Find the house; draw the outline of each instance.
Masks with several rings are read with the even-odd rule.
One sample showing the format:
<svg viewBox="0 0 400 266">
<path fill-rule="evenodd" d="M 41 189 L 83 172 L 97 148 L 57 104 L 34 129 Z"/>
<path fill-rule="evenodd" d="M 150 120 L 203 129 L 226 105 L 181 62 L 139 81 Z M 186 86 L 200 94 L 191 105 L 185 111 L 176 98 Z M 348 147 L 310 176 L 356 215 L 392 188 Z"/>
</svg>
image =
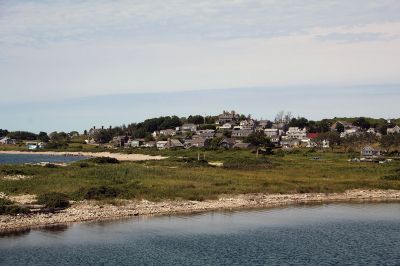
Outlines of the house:
<svg viewBox="0 0 400 266">
<path fill-rule="evenodd" d="M 167 145 L 166 143 L 165 148 L 169 149 L 172 148 L 184 148 L 184 145 L 180 142 L 181 141 L 177 139 L 173 139 L 169 138 L 167 141 Z"/>
<path fill-rule="evenodd" d="M 271 138 L 272 137 L 279 136 L 279 130 L 277 129 L 264 129 L 264 133 L 266 136 Z"/>
<path fill-rule="evenodd" d="M 230 130 L 232 128 L 232 124 L 230 123 L 224 123 L 223 125 L 219 127 L 219 129 L 224 130 Z"/>
<path fill-rule="evenodd" d="M 296 139 L 301 140 L 306 138 L 307 134 L 307 132 L 305 128 L 301 129 L 298 127 L 289 127 L 288 131 L 286 133 L 287 138 L 292 139 Z"/>
<path fill-rule="evenodd" d="M 230 138 L 225 138 L 220 141 L 219 146 L 222 147 L 226 149 L 231 149 L 236 143 L 234 139 Z"/>
<path fill-rule="evenodd" d="M 27 142 L 25 143 L 27 148 L 29 149 L 27 150 L 33 150 L 40 149 L 44 148 L 45 144 L 41 142 Z"/>
<path fill-rule="evenodd" d="M 168 141 L 157 141 L 156 143 L 156 147 L 159 149 L 165 149 L 167 145 Z"/>
<path fill-rule="evenodd" d="M 380 155 L 380 151 L 373 148 L 374 147 L 369 146 L 366 146 L 361 149 L 361 157 L 370 158 L 379 157 Z"/>
<path fill-rule="evenodd" d="M 0 144 L 10 145 L 14 145 L 16 144 L 16 140 L 14 139 L 12 139 L 8 137 L 3 137 L 5 138 L 0 139 Z"/>
<path fill-rule="evenodd" d="M 353 127 L 352 123 L 344 121 L 337 121 L 331 125 L 331 128 L 330 126 L 331 131 L 336 131 L 337 127 L 341 125 L 345 129 L 349 129 Z"/>
<path fill-rule="evenodd" d="M 203 132 L 198 133 L 197 137 L 198 136 L 205 139 L 210 139 L 214 138 L 215 134 L 215 132 L 213 131 L 207 131 Z"/>
<path fill-rule="evenodd" d="M 248 130 L 242 129 L 244 130 L 236 130 L 232 131 L 232 135 L 230 136 L 235 137 L 247 137 L 253 133 L 253 130 Z"/>
<path fill-rule="evenodd" d="M 156 142 L 154 141 L 146 141 L 148 142 L 144 142 L 144 144 L 142 146 L 146 148 L 151 148 L 156 147 Z"/>
<path fill-rule="evenodd" d="M 223 113 L 218 116 L 217 124 L 222 125 L 227 123 L 234 124 L 239 119 L 239 115 L 234 111 L 229 112 L 227 111 L 223 111 Z"/>
<path fill-rule="evenodd" d="M 392 128 L 388 128 L 387 130 L 387 134 L 390 135 L 395 134 L 399 134 L 400 132 L 400 128 L 397 124 L 396 126 Z"/>
<path fill-rule="evenodd" d="M 113 138 L 112 142 L 114 146 L 119 147 L 124 147 L 125 145 L 125 143 L 127 143 L 129 139 L 127 136 L 117 136 Z"/>
<path fill-rule="evenodd" d="M 353 128 L 345 129 L 345 131 L 340 133 L 340 137 L 343 138 L 348 137 L 346 136 L 357 135 L 360 133 L 360 129 L 357 127 L 351 127 Z"/>
<path fill-rule="evenodd" d="M 143 139 L 136 139 L 132 140 L 129 140 L 126 144 L 125 142 L 125 147 L 139 148 L 139 147 L 143 145 L 144 141 Z"/>
<path fill-rule="evenodd" d="M 255 126 L 255 124 L 254 120 L 250 119 L 248 120 L 244 120 L 239 123 L 240 129 L 245 130 L 254 130 Z"/>
<path fill-rule="evenodd" d="M 197 125 L 193 124 L 185 124 L 181 126 L 180 130 L 183 132 L 196 132 L 198 127 Z"/>
<path fill-rule="evenodd" d="M 280 143 L 283 148 L 290 148 L 299 147 L 300 143 L 300 140 L 296 139 L 284 138 L 286 139 L 282 139 Z"/>
<path fill-rule="evenodd" d="M 210 141 L 210 139 L 199 137 L 198 137 L 185 141 L 184 147 L 185 146 L 187 148 L 194 147 L 198 148 L 202 148 L 208 145 Z"/>
<path fill-rule="evenodd" d="M 167 136 L 174 136 L 176 135 L 176 131 L 173 129 L 163 129 L 165 130 L 160 130 L 159 133 L 160 135 Z"/>
<path fill-rule="evenodd" d="M 272 126 L 272 122 L 271 122 L 268 120 L 260 120 L 258 124 L 259 126 L 260 127 L 264 129 L 268 127 L 268 126 Z"/>
</svg>

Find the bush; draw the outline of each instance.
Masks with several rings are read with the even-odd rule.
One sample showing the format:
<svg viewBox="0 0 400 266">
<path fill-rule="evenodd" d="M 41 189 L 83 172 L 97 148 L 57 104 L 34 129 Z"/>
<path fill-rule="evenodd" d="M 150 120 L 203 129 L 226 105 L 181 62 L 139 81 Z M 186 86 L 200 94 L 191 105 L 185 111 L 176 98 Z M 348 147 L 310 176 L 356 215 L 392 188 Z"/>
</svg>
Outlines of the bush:
<svg viewBox="0 0 400 266">
<path fill-rule="evenodd" d="M 95 157 L 97 158 L 93 158 L 89 159 L 89 161 L 94 163 L 101 164 L 118 164 L 119 162 L 120 161 L 115 158 L 107 157 Z"/>
<path fill-rule="evenodd" d="M 89 164 L 87 162 L 83 162 L 79 164 L 80 169 L 81 168 L 85 168 L 89 167 Z"/>
<path fill-rule="evenodd" d="M 17 169 L 2 169 L 1 172 L 2 174 L 7 175 L 13 176 L 16 175 L 27 175 L 29 174 L 25 172 L 25 171 Z"/>
<path fill-rule="evenodd" d="M 400 178 L 400 174 L 395 174 L 391 175 L 383 176 L 382 179 L 385 180 L 395 181 L 398 180 L 399 182 Z"/>
<path fill-rule="evenodd" d="M 38 196 L 38 198 L 37 202 L 40 204 L 45 205 L 46 208 L 66 208 L 70 206 L 69 200 L 68 196 L 62 193 L 54 192 L 48 192 L 50 193 L 45 193 Z"/>
<path fill-rule="evenodd" d="M 84 195 L 85 200 L 86 199 L 90 199 L 99 200 L 107 198 L 116 198 L 120 193 L 120 191 L 115 188 L 106 186 L 102 186 L 98 187 L 92 187 L 88 189 Z"/>
<path fill-rule="evenodd" d="M 9 200 L 4 198 L 0 198 L 0 215 L 5 214 L 14 215 L 18 214 L 29 213 L 30 211 L 29 209 L 24 207 L 13 204 L 13 202 Z"/>
</svg>

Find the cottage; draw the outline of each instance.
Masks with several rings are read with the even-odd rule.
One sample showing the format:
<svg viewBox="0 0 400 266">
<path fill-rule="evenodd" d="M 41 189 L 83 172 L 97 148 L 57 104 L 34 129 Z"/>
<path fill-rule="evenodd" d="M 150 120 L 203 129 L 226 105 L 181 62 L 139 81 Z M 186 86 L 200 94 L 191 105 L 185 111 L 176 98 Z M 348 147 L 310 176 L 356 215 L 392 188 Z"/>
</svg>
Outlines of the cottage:
<svg viewBox="0 0 400 266">
<path fill-rule="evenodd" d="M 387 130 L 387 134 L 389 135 L 398 134 L 400 133 L 400 128 L 397 124 L 396 126 L 392 128 L 388 128 Z"/>
<path fill-rule="evenodd" d="M 348 136 L 355 135 L 359 135 L 360 133 L 360 129 L 357 127 L 351 127 L 353 128 L 345 129 L 345 131 L 340 133 L 340 137 L 343 138 L 347 137 Z"/>
<path fill-rule="evenodd" d="M 189 140 L 185 141 L 185 147 L 187 148 L 194 147 L 198 148 L 202 148 L 208 145 L 210 141 L 210 139 L 199 137 Z"/>
<path fill-rule="evenodd" d="M 215 134 L 213 130 L 212 132 L 201 132 L 196 136 L 198 136 L 205 139 L 210 139 L 214 138 Z"/>
<path fill-rule="evenodd" d="M 184 148 L 184 145 L 180 142 L 181 141 L 177 139 L 173 139 L 169 138 L 167 141 L 167 143 L 165 147 L 166 148 L 168 149 L 173 148 Z"/>
<path fill-rule="evenodd" d="M 198 127 L 197 125 L 193 124 L 185 124 L 183 125 L 182 125 L 180 129 L 181 129 L 182 132 L 196 132 Z"/>
<path fill-rule="evenodd" d="M 254 120 L 250 119 L 249 120 L 245 120 L 241 121 L 239 125 L 240 125 L 241 128 L 239 129 L 246 130 L 254 130 L 255 126 L 255 124 Z"/>
<path fill-rule="evenodd" d="M 176 131 L 173 129 L 163 129 L 165 130 L 160 130 L 159 133 L 160 135 L 167 136 L 174 136 L 176 135 Z"/>
<path fill-rule="evenodd" d="M 374 147 L 369 146 L 366 146 L 361 149 L 361 157 L 370 158 L 379 157 L 380 155 L 380 151 L 373 148 Z"/>
<path fill-rule="evenodd" d="M 298 127 L 290 127 L 286 133 L 287 138 L 292 139 L 296 139 L 301 140 L 306 138 L 307 134 L 307 132 L 305 128 L 301 129 Z"/>
<path fill-rule="evenodd" d="M 219 146 L 224 148 L 227 149 L 231 149 L 236 143 L 234 139 L 230 138 L 224 138 L 224 139 L 220 141 Z"/>
<path fill-rule="evenodd" d="M 156 147 L 159 149 L 165 149 L 167 145 L 168 142 L 166 141 L 157 141 L 156 143 Z"/>
<path fill-rule="evenodd" d="M 342 126 L 345 129 L 349 129 L 353 127 L 352 123 L 344 121 L 336 121 L 336 122 L 332 124 L 330 128 L 332 132 L 333 131 L 337 131 L 336 130 L 338 126 Z"/>
<path fill-rule="evenodd" d="M 25 143 L 28 150 L 33 150 L 45 148 L 43 147 L 45 146 L 44 143 L 40 142 L 27 142 Z"/>
<path fill-rule="evenodd" d="M 223 111 L 223 113 L 218 116 L 217 124 L 222 125 L 228 123 L 237 123 L 235 122 L 239 119 L 239 115 L 234 111 L 229 112 L 225 111 Z"/>
<path fill-rule="evenodd" d="M 272 126 L 272 122 L 271 122 L 268 120 L 260 120 L 258 124 L 260 128 L 261 127 L 263 129 L 267 128 L 268 126 Z"/>
<path fill-rule="evenodd" d="M 230 123 L 224 123 L 223 125 L 219 127 L 219 129 L 224 130 L 230 130 L 232 128 L 232 124 Z"/>
<path fill-rule="evenodd" d="M 5 138 L 0 139 L 0 144 L 10 145 L 14 145 L 16 144 L 16 140 L 14 139 L 12 139 L 8 137 L 3 137 Z"/>
<path fill-rule="evenodd" d="M 278 136 L 279 134 L 279 130 L 277 129 L 264 129 L 264 133 L 267 137 L 271 137 Z"/>
<path fill-rule="evenodd" d="M 124 147 L 125 145 L 125 143 L 127 143 L 129 139 L 127 136 L 116 136 L 118 137 L 114 137 L 112 141 L 113 145 L 117 147 Z"/>
<path fill-rule="evenodd" d="M 144 141 L 143 139 L 135 139 L 133 140 L 129 140 L 126 144 L 125 142 L 125 147 L 138 148 L 143 145 Z"/>
<path fill-rule="evenodd" d="M 144 142 L 143 147 L 147 148 L 151 148 L 156 147 L 156 142 L 154 141 L 146 141 L 148 142 Z"/>
</svg>

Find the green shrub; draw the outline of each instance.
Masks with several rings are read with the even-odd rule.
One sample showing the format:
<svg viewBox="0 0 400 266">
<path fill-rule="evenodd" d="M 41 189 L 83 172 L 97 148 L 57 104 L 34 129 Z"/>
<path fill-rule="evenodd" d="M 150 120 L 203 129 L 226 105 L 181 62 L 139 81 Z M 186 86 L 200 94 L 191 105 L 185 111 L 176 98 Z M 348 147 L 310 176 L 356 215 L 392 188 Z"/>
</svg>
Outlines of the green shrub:
<svg viewBox="0 0 400 266">
<path fill-rule="evenodd" d="M 89 159 L 89 161 L 94 163 L 101 164 L 118 164 L 119 162 L 120 161 L 115 158 L 107 157 L 95 157 L 97 158 L 93 158 Z"/>
<path fill-rule="evenodd" d="M 86 162 L 81 162 L 79 165 L 80 168 L 85 168 L 89 167 L 89 164 Z"/>
<path fill-rule="evenodd" d="M 30 211 L 29 209 L 21 206 L 16 205 L 10 200 L 4 198 L 0 198 L 0 215 L 4 214 L 13 215 L 27 213 L 31 212 Z"/>
<path fill-rule="evenodd" d="M 115 188 L 106 186 L 102 186 L 98 187 L 92 187 L 88 189 L 84 195 L 84 198 L 87 199 L 92 199 L 97 200 L 109 198 L 116 198 L 120 193 L 120 191 Z"/>
<path fill-rule="evenodd" d="M 381 178 L 384 180 L 388 180 L 393 181 L 400 180 L 400 174 L 392 174 L 394 175 L 390 175 L 384 176 Z"/>
<path fill-rule="evenodd" d="M 7 175 L 13 176 L 16 175 L 28 175 L 25 171 L 18 169 L 2 169 L 1 172 L 2 174 Z"/>
<path fill-rule="evenodd" d="M 47 165 L 46 163 L 44 167 L 49 168 L 57 168 L 58 166 L 52 163 L 47 163 Z"/>
<path fill-rule="evenodd" d="M 69 200 L 68 196 L 62 193 L 56 192 L 47 192 L 49 193 L 39 194 L 37 202 L 40 204 L 45 205 L 45 207 L 50 208 L 66 208 L 70 206 Z"/>
</svg>

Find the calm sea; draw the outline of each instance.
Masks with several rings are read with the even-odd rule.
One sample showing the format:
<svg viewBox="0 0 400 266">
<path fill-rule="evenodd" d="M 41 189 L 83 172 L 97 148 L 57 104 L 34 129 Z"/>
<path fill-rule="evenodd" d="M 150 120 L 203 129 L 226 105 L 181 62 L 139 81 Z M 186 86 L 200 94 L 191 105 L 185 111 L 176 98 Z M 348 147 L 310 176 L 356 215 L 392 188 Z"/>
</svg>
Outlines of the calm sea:
<svg viewBox="0 0 400 266">
<path fill-rule="evenodd" d="M 230 212 L 219 212 L 191 215 L 154 217 L 147 218 L 143 217 L 100 223 L 84 223 L 49 229 L 33 230 L 17 235 L 1 236 L 0 241 L 0 264 L 5 265 L 224 265 L 400 265 L 400 203 L 381 203 L 379 204 L 338 204 L 290 207 L 279 209 Z"/>
<path fill-rule="evenodd" d="M 69 163 L 81 160 L 86 159 L 86 157 L 80 156 L 66 156 L 52 155 L 30 154 L 0 154 L 0 164 L 12 164 L 35 163 L 45 162 L 54 163 Z"/>
</svg>

